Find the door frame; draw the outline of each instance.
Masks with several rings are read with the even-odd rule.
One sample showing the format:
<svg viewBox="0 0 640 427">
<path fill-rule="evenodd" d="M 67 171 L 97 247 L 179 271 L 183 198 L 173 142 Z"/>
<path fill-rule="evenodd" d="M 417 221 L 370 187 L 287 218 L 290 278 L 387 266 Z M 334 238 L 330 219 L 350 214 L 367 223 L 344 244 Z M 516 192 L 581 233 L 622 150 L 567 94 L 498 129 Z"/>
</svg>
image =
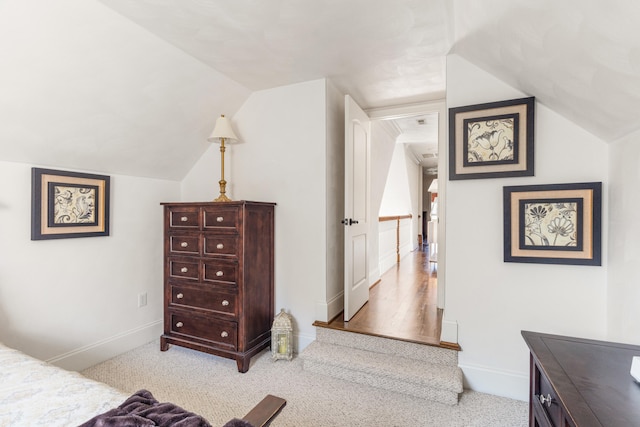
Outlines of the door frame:
<svg viewBox="0 0 640 427">
<path fill-rule="evenodd" d="M 438 272 L 437 305 L 440 309 L 445 309 L 446 265 L 446 188 L 448 172 L 447 124 L 447 115 L 446 102 L 444 98 L 423 103 L 399 106 L 370 109 L 365 110 L 371 121 L 401 118 L 430 113 L 438 113 L 438 228 Z"/>
</svg>

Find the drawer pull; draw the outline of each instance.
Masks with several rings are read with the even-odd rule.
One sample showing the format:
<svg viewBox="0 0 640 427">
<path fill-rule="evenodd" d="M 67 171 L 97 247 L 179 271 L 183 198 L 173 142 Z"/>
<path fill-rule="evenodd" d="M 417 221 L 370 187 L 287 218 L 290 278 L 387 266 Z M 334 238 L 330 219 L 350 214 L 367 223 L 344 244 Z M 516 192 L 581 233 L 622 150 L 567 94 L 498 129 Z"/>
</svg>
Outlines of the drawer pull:
<svg viewBox="0 0 640 427">
<path fill-rule="evenodd" d="M 224 338 L 228 337 L 229 335 L 227 331 L 223 331 L 221 334 L 221 337 Z"/>
<path fill-rule="evenodd" d="M 222 277 L 224 275 L 223 271 L 217 271 L 216 274 L 217 277 Z"/>
<path fill-rule="evenodd" d="M 217 223 L 218 221 L 219 223 L 224 221 L 224 217 L 220 216 L 219 215 L 216 219 Z"/>
<path fill-rule="evenodd" d="M 187 216 L 183 216 L 179 219 L 183 222 L 187 222 L 188 221 L 188 217 Z"/>
<path fill-rule="evenodd" d="M 229 305 L 229 301 L 227 300 L 223 300 L 221 304 L 223 306 L 227 306 Z"/>
<path fill-rule="evenodd" d="M 188 247 L 188 243 L 186 242 L 182 242 L 180 246 L 184 248 Z"/>
<path fill-rule="evenodd" d="M 183 323 L 184 322 L 177 322 L 175 326 L 177 327 L 175 328 L 182 328 L 184 326 Z"/>
<path fill-rule="evenodd" d="M 539 395 L 540 404 L 545 405 L 546 403 L 547 407 L 550 407 L 553 401 L 553 399 L 550 394 L 547 394 L 546 398 L 544 395 Z"/>
<path fill-rule="evenodd" d="M 188 268 L 186 267 L 182 267 L 181 270 L 182 273 L 186 273 L 188 272 Z"/>
<path fill-rule="evenodd" d="M 218 243 L 216 246 L 217 249 L 223 249 L 224 247 L 225 246 L 221 243 Z"/>
<path fill-rule="evenodd" d="M 183 299 L 184 297 L 183 293 L 178 293 L 176 296 L 177 299 Z"/>
</svg>

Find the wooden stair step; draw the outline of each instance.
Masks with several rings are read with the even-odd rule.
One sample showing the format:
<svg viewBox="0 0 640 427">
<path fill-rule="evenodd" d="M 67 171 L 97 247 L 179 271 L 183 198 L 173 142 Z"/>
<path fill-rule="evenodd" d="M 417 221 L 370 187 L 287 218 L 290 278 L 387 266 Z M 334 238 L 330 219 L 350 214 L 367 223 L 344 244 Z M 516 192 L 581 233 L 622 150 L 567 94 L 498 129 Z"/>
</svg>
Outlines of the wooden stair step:
<svg viewBox="0 0 640 427">
<path fill-rule="evenodd" d="M 451 366 L 458 366 L 458 351 L 430 345 L 428 345 L 363 334 L 343 331 L 329 328 L 316 327 L 316 341 L 359 349 L 394 355 L 411 359 L 419 360 L 434 364 L 439 364 Z"/>
</svg>

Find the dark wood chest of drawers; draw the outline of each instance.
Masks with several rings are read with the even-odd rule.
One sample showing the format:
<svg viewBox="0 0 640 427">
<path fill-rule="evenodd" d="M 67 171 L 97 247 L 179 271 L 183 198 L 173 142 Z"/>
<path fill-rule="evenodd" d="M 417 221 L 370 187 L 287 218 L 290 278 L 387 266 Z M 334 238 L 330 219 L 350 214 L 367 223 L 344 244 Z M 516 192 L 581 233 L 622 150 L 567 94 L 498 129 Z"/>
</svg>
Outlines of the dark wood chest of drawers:
<svg viewBox="0 0 640 427">
<path fill-rule="evenodd" d="M 640 426 L 640 386 L 629 373 L 633 356 L 640 356 L 639 346 L 522 331 L 522 334 L 530 350 L 530 427 L 623 427 Z"/>
<path fill-rule="evenodd" d="M 238 201 L 234 202 L 180 203 L 163 203 L 164 209 L 164 333 L 161 337 L 161 350 L 166 351 L 173 344 L 236 360 L 239 372 L 248 371 L 251 357 L 270 345 L 270 330 L 274 315 L 274 203 Z"/>
</svg>

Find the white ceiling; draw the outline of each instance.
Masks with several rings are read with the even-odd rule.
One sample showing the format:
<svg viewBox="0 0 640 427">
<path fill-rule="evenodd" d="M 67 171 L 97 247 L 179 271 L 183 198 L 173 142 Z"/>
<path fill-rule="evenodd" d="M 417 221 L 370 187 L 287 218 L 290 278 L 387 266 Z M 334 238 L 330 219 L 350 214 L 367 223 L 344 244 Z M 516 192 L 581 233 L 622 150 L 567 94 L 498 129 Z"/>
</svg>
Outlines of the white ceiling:
<svg viewBox="0 0 640 427">
<path fill-rule="evenodd" d="M 532 96 L 542 103 L 606 141 L 610 142 L 640 130 L 640 2 L 636 0 L 548 0 L 538 1 L 516 0 L 456 0 L 455 16 L 456 40 L 453 51 L 509 84 Z"/>
<path fill-rule="evenodd" d="M 278 0 L 264 1 L 242 0 L 227 1 L 205 0 L 99 0 L 105 4 L 165 40 L 252 90 L 258 90 L 327 77 L 343 92 L 352 96 L 364 109 L 420 102 L 445 98 L 445 56 L 451 46 L 451 19 L 446 0 L 347 0 Z M 405 140 L 419 162 L 433 174 L 437 168 L 437 120 L 435 126 L 411 127 L 411 140 Z M 401 130 L 410 122 L 396 123 Z"/>
<path fill-rule="evenodd" d="M 450 15 L 445 8 L 448 0 L 163 0 L 99 0 L 104 4 L 251 90 L 260 90 L 329 76 L 338 88 L 349 94 L 365 108 L 377 107 L 442 98 L 445 90 L 445 55 L 450 47 Z"/>
<path fill-rule="evenodd" d="M 443 98 L 445 91 L 445 55 L 451 50 L 528 94 L 606 141 L 615 140 L 640 128 L 640 3 L 636 0 L 482 0 L 305 0 L 233 0 L 100 0 L 105 4 L 253 91 L 323 77 L 330 77 L 343 92 L 351 94 L 364 108 L 371 108 Z M 417 154 L 431 148 L 421 145 Z M 433 139 L 433 135 L 425 134 L 425 139 Z"/>
<path fill-rule="evenodd" d="M 0 50 L 4 54 L 0 73 L 0 118 L 0 159 L 168 179 L 181 179 L 209 145 L 205 140 L 219 113 L 233 114 L 252 91 L 326 77 L 368 109 L 443 99 L 446 88 L 445 57 L 453 51 L 608 142 L 640 130 L 640 3 L 635 0 L 241 0 L 13 0 L 0 0 Z"/>
</svg>

